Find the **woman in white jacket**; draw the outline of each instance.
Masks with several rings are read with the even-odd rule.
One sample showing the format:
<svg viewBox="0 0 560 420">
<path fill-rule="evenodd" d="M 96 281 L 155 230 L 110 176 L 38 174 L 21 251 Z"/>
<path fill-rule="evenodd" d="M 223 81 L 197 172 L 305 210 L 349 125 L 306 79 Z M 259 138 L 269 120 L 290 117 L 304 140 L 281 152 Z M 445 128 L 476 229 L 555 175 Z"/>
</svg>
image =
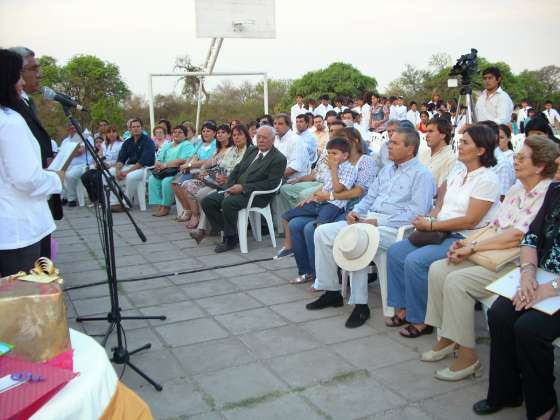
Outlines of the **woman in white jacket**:
<svg viewBox="0 0 560 420">
<path fill-rule="evenodd" d="M 23 65 L 22 58 L 17 54 L 5 49 L 0 49 L 0 115 L 0 275 L 5 276 L 32 268 L 35 261 L 40 255 L 40 240 L 53 232 L 56 227 L 47 203 L 49 195 L 62 192 L 63 172 L 56 173 L 42 169 L 39 145 L 23 118 L 13 108 L 21 99 L 20 94 L 25 83 L 21 77 Z"/>
</svg>

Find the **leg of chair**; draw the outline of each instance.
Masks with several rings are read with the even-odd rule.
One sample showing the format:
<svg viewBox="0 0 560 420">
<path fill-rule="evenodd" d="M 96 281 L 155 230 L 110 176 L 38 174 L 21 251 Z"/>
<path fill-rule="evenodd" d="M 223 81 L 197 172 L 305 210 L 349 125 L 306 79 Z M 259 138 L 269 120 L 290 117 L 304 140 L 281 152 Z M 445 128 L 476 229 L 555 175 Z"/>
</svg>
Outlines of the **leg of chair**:
<svg viewBox="0 0 560 420">
<path fill-rule="evenodd" d="M 179 199 L 175 195 L 175 201 L 176 205 L 177 215 L 180 216 L 184 210 L 182 205 Z"/>
<path fill-rule="evenodd" d="M 141 211 L 146 211 L 146 183 L 142 182 L 139 182 L 138 185 L 136 193 L 137 197 L 138 204 Z"/>
<path fill-rule="evenodd" d="M 387 255 L 386 250 L 378 249 L 374 261 L 377 267 L 377 274 L 381 292 L 383 311 L 385 317 L 392 317 L 394 314 L 394 308 L 387 306 Z"/>
<path fill-rule="evenodd" d="M 258 211 L 249 213 L 252 215 L 252 225 L 253 237 L 254 235 L 256 241 L 261 242 L 262 240 L 262 230 L 261 217 L 261 213 Z"/>
<path fill-rule="evenodd" d="M 264 215 L 266 221 L 273 248 L 276 248 L 276 243 L 274 227 L 272 214 L 271 211 L 270 205 L 267 205 L 263 210 L 262 214 Z"/>
<path fill-rule="evenodd" d="M 240 251 L 245 254 L 248 253 L 247 240 L 247 231 L 248 213 L 246 209 L 241 209 L 238 213 L 238 235 L 240 247 Z"/>
<path fill-rule="evenodd" d="M 80 207 L 83 207 L 85 204 L 85 188 L 82 182 L 83 181 L 79 181 L 77 185 L 76 192 L 77 196 L 77 200 Z"/>
</svg>

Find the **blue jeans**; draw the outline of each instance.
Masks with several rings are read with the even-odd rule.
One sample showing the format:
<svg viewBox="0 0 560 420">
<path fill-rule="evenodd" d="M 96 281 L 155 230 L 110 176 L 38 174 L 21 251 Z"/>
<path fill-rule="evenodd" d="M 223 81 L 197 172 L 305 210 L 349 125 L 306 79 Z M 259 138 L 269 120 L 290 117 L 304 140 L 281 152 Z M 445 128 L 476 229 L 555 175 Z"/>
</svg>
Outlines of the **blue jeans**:
<svg viewBox="0 0 560 420">
<path fill-rule="evenodd" d="M 317 224 L 324 224 L 334 222 L 340 214 L 344 214 L 344 208 L 340 208 L 335 205 L 328 202 L 311 202 L 301 206 L 295 207 L 285 212 L 282 216 L 284 220 L 289 221 L 296 217 L 315 217 Z"/>
<path fill-rule="evenodd" d="M 387 254 L 388 298 L 388 305 L 393 307 L 406 309 L 406 318 L 409 322 L 422 325 L 425 321 L 428 293 L 428 274 L 430 266 L 434 261 L 446 258 L 449 247 L 455 241 L 463 237 L 457 234 L 452 234 L 439 245 L 427 245 L 423 247 L 417 247 L 407 240 L 400 241 L 389 247 Z"/>
<path fill-rule="evenodd" d="M 299 275 L 307 274 L 311 274 L 314 280 L 315 276 L 314 255 L 315 255 L 314 242 L 314 234 L 316 227 L 316 217 L 300 216 L 299 217 L 295 217 L 289 221 L 288 225 L 292 239 L 294 255 L 295 257 Z"/>
</svg>

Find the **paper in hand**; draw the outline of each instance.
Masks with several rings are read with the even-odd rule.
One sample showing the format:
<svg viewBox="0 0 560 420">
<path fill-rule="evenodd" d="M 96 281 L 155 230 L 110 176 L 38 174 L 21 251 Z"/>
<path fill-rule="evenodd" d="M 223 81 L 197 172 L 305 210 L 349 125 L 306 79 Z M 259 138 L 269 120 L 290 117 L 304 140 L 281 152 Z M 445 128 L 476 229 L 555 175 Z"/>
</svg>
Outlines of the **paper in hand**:
<svg viewBox="0 0 560 420">
<path fill-rule="evenodd" d="M 60 146 L 57 154 L 47 169 L 53 171 L 65 171 L 74 157 L 80 145 L 80 143 L 76 142 L 67 142 Z"/>
</svg>

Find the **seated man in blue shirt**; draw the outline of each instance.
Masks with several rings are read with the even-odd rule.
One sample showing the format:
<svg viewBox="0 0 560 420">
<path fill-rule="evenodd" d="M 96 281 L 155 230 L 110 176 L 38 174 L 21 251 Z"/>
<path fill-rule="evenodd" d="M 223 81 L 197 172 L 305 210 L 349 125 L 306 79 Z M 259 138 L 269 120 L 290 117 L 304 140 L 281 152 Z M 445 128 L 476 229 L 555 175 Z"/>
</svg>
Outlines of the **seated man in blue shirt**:
<svg viewBox="0 0 560 420">
<path fill-rule="evenodd" d="M 138 185 L 143 179 L 143 172 L 145 167 L 154 165 L 156 149 L 153 141 L 143 132 L 142 123 L 140 119 L 135 118 L 130 121 L 130 127 L 131 137 L 124 142 L 119 153 L 115 167 L 111 168 L 110 171 L 115 177 L 117 181 L 124 189 L 125 193 L 130 200 L 136 192 Z M 117 197 L 111 194 L 111 210 L 117 212 L 124 211 L 118 203 Z"/>
<path fill-rule="evenodd" d="M 379 248 L 386 250 L 395 242 L 396 234 L 399 227 L 410 223 L 418 215 L 427 215 L 432 207 L 432 201 L 436 191 L 435 182 L 431 173 L 416 157 L 419 147 L 419 135 L 415 129 L 401 127 L 397 129 L 388 144 L 388 154 L 392 164 L 384 167 L 370 186 L 367 194 L 347 215 L 346 221 L 342 221 L 319 226 L 314 234 L 316 279 L 313 288 L 326 291 L 319 298 L 305 306 L 310 310 L 317 310 L 332 306 L 337 307 L 344 305 L 337 273 L 337 267 L 333 257 L 333 243 L 339 231 L 349 224 L 358 223 L 369 223 L 378 227 L 380 236 Z M 348 302 L 356 307 L 344 325 L 349 328 L 355 328 L 365 323 L 370 316 L 368 304 L 368 267 L 358 271 L 350 272 L 351 295 Z"/>
</svg>

